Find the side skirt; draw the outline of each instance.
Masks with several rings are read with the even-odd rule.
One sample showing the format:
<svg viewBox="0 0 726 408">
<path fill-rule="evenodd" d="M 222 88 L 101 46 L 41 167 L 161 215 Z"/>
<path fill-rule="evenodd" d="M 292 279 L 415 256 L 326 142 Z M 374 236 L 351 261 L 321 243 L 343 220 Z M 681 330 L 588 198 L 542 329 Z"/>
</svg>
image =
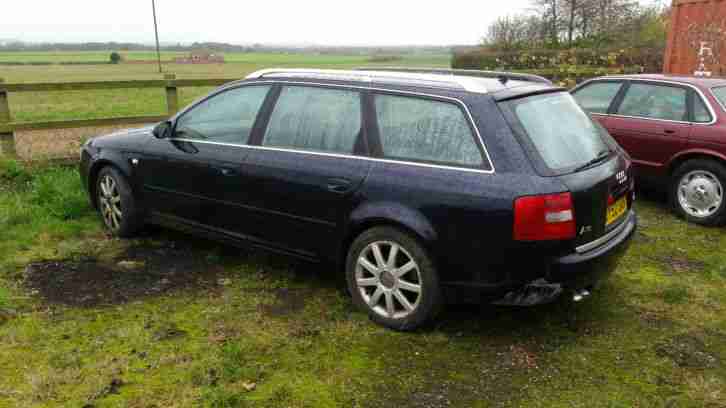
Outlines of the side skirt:
<svg viewBox="0 0 726 408">
<path fill-rule="evenodd" d="M 157 212 L 152 212 L 149 216 L 149 223 L 203 237 L 216 241 L 223 242 L 238 247 L 264 250 L 265 251 L 288 256 L 311 262 L 320 262 L 321 260 L 312 253 L 292 250 L 278 247 L 271 243 L 246 235 L 234 233 L 230 231 L 213 227 L 168 214 L 164 214 Z"/>
</svg>

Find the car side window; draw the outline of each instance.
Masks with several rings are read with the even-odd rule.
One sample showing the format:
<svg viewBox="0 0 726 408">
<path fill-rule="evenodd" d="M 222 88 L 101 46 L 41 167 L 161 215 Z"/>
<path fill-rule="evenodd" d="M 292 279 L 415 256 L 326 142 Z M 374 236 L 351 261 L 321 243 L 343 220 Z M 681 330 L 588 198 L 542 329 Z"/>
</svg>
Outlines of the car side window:
<svg viewBox="0 0 726 408">
<path fill-rule="evenodd" d="M 712 121 L 712 117 L 703 100 L 698 94 L 694 92 L 694 107 L 693 105 L 694 110 L 693 114 L 694 116 L 694 122 L 699 123 L 708 123 Z"/>
<path fill-rule="evenodd" d="M 375 105 L 382 149 L 385 158 L 458 165 L 473 167 L 481 167 L 484 163 L 481 152 L 469 123 L 460 107 L 452 103 L 412 97 L 384 95 L 379 94 L 375 96 Z"/>
<path fill-rule="evenodd" d="M 671 86 L 639 83 L 633 83 L 629 87 L 617 113 L 620 115 L 655 119 L 679 121 L 688 121 L 687 100 L 687 90 L 684 88 Z"/>
<path fill-rule="evenodd" d="M 304 150 L 350 154 L 354 152 L 356 141 L 361 131 L 362 118 L 360 93 L 355 91 L 301 86 L 284 86 L 281 91 L 262 141 L 263 146 L 299 149 Z"/>
<path fill-rule="evenodd" d="M 180 138 L 240 145 L 247 144 L 258 113 L 270 88 L 269 86 L 246 86 L 228 90 L 213 96 L 199 104 L 181 116 L 177 121 L 175 131 L 175 136 Z"/>
<path fill-rule="evenodd" d="M 583 109 L 588 112 L 606 114 L 612 102 L 622 87 L 622 82 L 596 82 L 585 86 L 573 94 L 574 98 Z"/>
</svg>

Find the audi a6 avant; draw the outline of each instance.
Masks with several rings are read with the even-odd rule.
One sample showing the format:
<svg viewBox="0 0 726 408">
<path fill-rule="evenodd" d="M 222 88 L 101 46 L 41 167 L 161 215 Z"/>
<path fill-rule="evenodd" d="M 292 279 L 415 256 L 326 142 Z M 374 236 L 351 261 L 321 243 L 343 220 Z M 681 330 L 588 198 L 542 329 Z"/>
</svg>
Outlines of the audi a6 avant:
<svg viewBox="0 0 726 408">
<path fill-rule="evenodd" d="M 689 221 L 705 225 L 723 225 L 726 221 L 726 129 L 726 79 L 662 75 L 632 75 L 600 78 L 585 82 L 573 91 L 576 100 L 599 121 L 631 156 L 639 180 L 668 191 L 671 204 L 676 213 Z"/>
<path fill-rule="evenodd" d="M 380 324 L 399 330 L 413 329 L 434 318 L 445 300 L 468 301 L 476 299 L 511 305 L 541 304 L 565 293 L 577 300 L 587 296 L 603 275 L 614 268 L 636 229 L 630 159 L 602 128 L 595 124 L 568 92 L 539 77 L 478 71 L 343 71 L 279 69 L 261 71 L 219 89 L 157 126 L 94 138 L 82 147 L 80 168 L 82 180 L 107 229 L 121 237 L 129 237 L 147 222 L 182 229 L 225 241 L 340 265 L 355 303 Z"/>
</svg>

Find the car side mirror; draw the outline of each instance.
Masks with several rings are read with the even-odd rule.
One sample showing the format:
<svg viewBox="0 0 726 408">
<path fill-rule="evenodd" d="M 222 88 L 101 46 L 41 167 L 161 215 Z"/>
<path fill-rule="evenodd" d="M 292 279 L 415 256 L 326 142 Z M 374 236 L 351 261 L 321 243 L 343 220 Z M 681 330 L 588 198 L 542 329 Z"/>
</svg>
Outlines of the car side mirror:
<svg viewBox="0 0 726 408">
<path fill-rule="evenodd" d="M 170 121 L 164 121 L 155 126 L 152 132 L 155 137 L 160 139 L 169 138 L 171 137 L 172 129 L 172 125 Z"/>
</svg>

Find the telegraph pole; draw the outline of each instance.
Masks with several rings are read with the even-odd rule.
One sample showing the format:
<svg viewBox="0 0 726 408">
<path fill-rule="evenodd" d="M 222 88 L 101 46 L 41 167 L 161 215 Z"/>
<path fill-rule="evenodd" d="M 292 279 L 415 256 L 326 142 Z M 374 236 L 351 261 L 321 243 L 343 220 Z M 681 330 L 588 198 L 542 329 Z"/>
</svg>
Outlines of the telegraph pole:
<svg viewBox="0 0 726 408">
<path fill-rule="evenodd" d="M 156 47 L 159 73 L 162 73 L 162 69 L 160 51 L 159 39 L 157 21 L 156 15 L 155 0 L 152 0 L 152 8 L 154 21 L 154 25 L 156 42 Z"/>
</svg>

